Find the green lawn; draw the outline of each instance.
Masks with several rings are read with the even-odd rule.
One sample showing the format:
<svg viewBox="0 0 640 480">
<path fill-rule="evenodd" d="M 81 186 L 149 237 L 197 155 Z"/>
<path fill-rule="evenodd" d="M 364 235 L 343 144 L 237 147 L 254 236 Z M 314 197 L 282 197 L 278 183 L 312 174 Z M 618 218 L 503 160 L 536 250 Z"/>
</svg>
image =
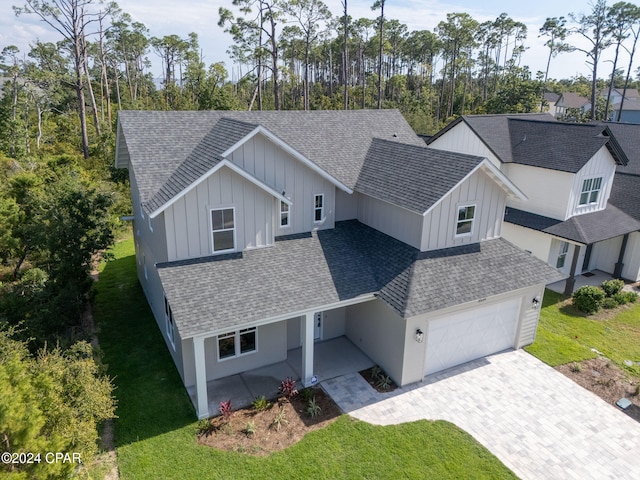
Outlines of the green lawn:
<svg viewBox="0 0 640 480">
<path fill-rule="evenodd" d="M 389 427 L 374 426 L 343 416 L 327 428 L 310 434 L 293 447 L 264 458 L 220 451 L 197 445 L 195 437 L 196 424 L 194 411 L 172 362 L 136 279 L 132 240 L 119 243 L 113 250 L 116 259 L 104 265 L 96 287 L 95 314 L 100 330 L 100 341 L 109 374 L 115 378 L 118 407 L 115 434 L 120 474 L 124 480 L 158 478 L 175 479 L 273 479 L 277 478 L 382 479 L 436 478 L 441 479 L 499 479 L 516 477 L 490 453 L 466 433 L 450 423 L 421 421 Z"/>
<path fill-rule="evenodd" d="M 590 317 L 575 310 L 570 303 L 564 302 L 564 297 L 557 293 L 546 290 L 535 343 L 524 349 L 551 366 L 555 366 L 572 362 L 577 362 L 598 356 L 590 349 L 595 348 L 617 364 L 636 376 L 640 376 L 640 366 L 629 367 L 624 365 L 624 360 L 640 361 L 640 303 L 634 304 L 605 319 L 601 319 L 596 315 Z"/>
</svg>

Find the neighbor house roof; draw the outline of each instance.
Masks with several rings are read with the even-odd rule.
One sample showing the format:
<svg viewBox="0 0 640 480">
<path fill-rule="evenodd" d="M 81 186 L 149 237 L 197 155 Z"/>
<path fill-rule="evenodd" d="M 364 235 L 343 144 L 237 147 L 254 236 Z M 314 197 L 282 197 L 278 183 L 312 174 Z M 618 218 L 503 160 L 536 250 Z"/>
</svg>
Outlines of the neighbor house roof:
<svg viewBox="0 0 640 480">
<path fill-rule="evenodd" d="M 576 93 L 570 92 L 563 92 L 556 104 L 558 107 L 573 108 L 581 108 L 590 103 L 588 99 Z"/>
<path fill-rule="evenodd" d="M 545 92 L 543 97 L 544 97 L 545 100 L 551 104 L 551 103 L 555 103 L 554 104 L 559 100 L 560 96 L 561 95 L 551 92 Z"/>
<path fill-rule="evenodd" d="M 598 124 L 582 124 L 557 122 L 549 114 L 521 114 L 519 115 L 478 115 L 462 116 L 435 135 L 429 143 L 431 143 L 461 122 L 466 123 L 502 163 L 514 163 L 574 173 L 580 170 L 596 153 L 605 144 L 617 164 L 626 164 L 627 160 L 615 137 L 606 125 Z"/>
<path fill-rule="evenodd" d="M 636 99 L 625 99 L 623 105 L 623 111 L 640 111 L 640 100 Z M 618 112 L 620 106 L 620 102 L 617 103 L 612 105 L 612 107 L 611 107 L 614 112 Z"/>
<path fill-rule="evenodd" d="M 604 210 L 574 216 L 565 221 L 563 221 L 508 207 L 506 208 L 504 220 L 511 223 L 569 240 L 584 244 L 590 244 L 602 241 L 632 232 L 640 229 L 640 221 L 610 203 Z"/>
<path fill-rule="evenodd" d="M 351 300 L 379 298 L 403 318 L 418 315 L 537 284 L 553 282 L 564 278 L 559 272 L 503 239 L 490 240 L 476 244 L 427 252 L 422 252 L 355 220 L 336 223 L 336 228 L 278 238 L 273 247 L 199 259 L 158 264 L 157 268 L 167 298 L 171 304 L 177 326 L 182 338 L 219 333 L 223 331 L 296 316 L 309 311 Z"/>
<path fill-rule="evenodd" d="M 222 154 L 226 153 L 258 128 L 262 128 L 331 177 L 350 189 L 354 188 L 374 138 L 424 147 L 424 142 L 419 138 L 397 110 L 360 110 L 356 111 L 317 111 L 239 112 L 217 111 L 177 112 L 147 111 L 120 111 L 119 116 L 119 142 L 127 148 L 118 148 L 116 165 L 133 168 L 143 207 L 149 212 L 155 211 L 222 160 Z"/>
</svg>

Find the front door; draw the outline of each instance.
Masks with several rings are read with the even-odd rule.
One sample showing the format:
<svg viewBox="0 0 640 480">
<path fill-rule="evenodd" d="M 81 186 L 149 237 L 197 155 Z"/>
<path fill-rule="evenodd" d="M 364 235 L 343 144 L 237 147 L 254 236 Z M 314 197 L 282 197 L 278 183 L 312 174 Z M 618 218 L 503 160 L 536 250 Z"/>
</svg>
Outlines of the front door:
<svg viewBox="0 0 640 480">
<path fill-rule="evenodd" d="M 314 316 L 314 340 L 317 341 L 321 339 L 322 328 L 323 312 L 316 312 Z"/>
</svg>

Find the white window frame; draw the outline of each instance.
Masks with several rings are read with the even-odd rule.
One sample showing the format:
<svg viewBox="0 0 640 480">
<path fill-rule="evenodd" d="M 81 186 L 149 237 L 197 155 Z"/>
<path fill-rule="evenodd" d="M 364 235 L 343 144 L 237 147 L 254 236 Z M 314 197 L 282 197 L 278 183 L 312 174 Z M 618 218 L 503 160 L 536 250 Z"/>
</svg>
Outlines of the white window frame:
<svg viewBox="0 0 640 480">
<path fill-rule="evenodd" d="M 235 207 L 231 206 L 223 207 L 210 208 L 209 213 L 210 230 L 210 234 L 211 250 L 213 254 L 220 254 L 232 252 L 236 251 L 237 240 L 236 221 L 236 216 Z M 232 210 L 233 214 L 233 228 L 223 228 L 218 230 L 214 230 L 213 225 L 213 211 L 223 211 L 225 210 Z M 214 234 L 218 232 L 224 232 L 227 231 L 233 231 L 233 247 L 229 249 L 221 250 L 215 250 Z"/>
<path fill-rule="evenodd" d="M 470 236 L 473 234 L 476 215 L 477 213 L 477 205 L 474 203 L 470 203 L 468 204 L 464 204 L 458 205 L 456 210 L 455 233 L 455 238 L 462 237 Z M 465 218 L 461 220 L 460 217 L 461 210 L 465 209 L 465 211 L 470 208 L 473 208 L 473 216 L 470 218 Z M 468 232 L 458 233 L 459 228 L 461 224 L 465 224 L 470 223 L 470 228 Z"/>
<path fill-rule="evenodd" d="M 581 190 L 578 197 L 578 206 L 580 207 L 592 205 L 597 204 L 599 200 L 603 185 L 603 177 L 591 177 L 583 180 Z M 586 195 L 584 203 L 582 197 Z M 593 198 L 595 194 L 595 200 Z M 597 187 L 594 186 L 597 184 Z"/>
<path fill-rule="evenodd" d="M 280 201 L 279 212 L 279 224 L 280 228 L 286 228 L 290 227 L 291 223 L 291 206 L 284 201 Z M 286 219 L 286 223 L 282 223 L 284 219 Z M 282 210 L 284 206 L 285 210 Z M 287 216 L 283 216 L 284 213 Z"/>
<path fill-rule="evenodd" d="M 221 362 L 248 355 L 254 354 L 258 352 L 258 331 L 256 326 L 233 331 L 218 335 L 216 341 L 217 359 Z M 234 354 L 221 358 L 220 353 L 220 340 L 228 339 L 229 338 L 233 338 L 234 342 Z M 254 333 L 254 346 L 253 350 L 241 352 L 241 339 L 242 335 L 251 334 L 249 333 Z"/>
<path fill-rule="evenodd" d="M 560 241 L 560 244 L 556 261 L 556 269 L 563 269 L 566 265 L 566 258 L 568 254 L 569 248 L 569 242 L 564 241 Z"/>
<path fill-rule="evenodd" d="M 324 222 L 325 218 L 325 196 L 323 192 L 318 194 L 314 194 L 313 201 L 313 210 L 314 224 L 318 224 Z M 320 198 L 321 207 L 316 207 L 318 198 Z M 320 214 L 320 219 L 318 220 L 316 215 L 319 210 Z"/>
<path fill-rule="evenodd" d="M 171 307 L 165 295 L 164 299 L 165 305 L 165 330 L 170 343 L 175 351 L 175 322 Z"/>
</svg>

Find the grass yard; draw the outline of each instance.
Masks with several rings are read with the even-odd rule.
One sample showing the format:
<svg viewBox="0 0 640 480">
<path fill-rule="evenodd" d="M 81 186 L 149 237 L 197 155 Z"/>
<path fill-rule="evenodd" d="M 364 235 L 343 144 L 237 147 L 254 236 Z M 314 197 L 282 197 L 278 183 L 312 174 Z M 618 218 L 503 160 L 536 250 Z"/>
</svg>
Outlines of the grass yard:
<svg viewBox="0 0 640 480">
<path fill-rule="evenodd" d="M 614 313 L 603 309 L 593 316 L 587 316 L 572 307 L 570 301 L 566 301 L 563 295 L 546 289 L 535 343 L 524 349 L 551 366 L 556 366 L 572 362 L 578 362 L 598 356 L 590 348 L 595 348 L 616 364 L 636 376 L 640 376 L 640 366 L 636 365 L 629 367 L 624 364 L 624 360 L 640 361 L 640 302 L 622 308 Z"/>
<path fill-rule="evenodd" d="M 168 479 L 261 479 L 287 478 L 368 479 L 396 478 L 481 479 L 516 478 L 514 474 L 468 434 L 449 423 L 421 421 L 395 426 L 380 427 L 361 422 L 344 415 L 327 428 L 309 434 L 298 444 L 267 457 L 255 457 L 233 452 L 223 452 L 196 444 L 196 422 L 194 412 L 137 281 L 133 241 L 129 240 L 117 244 L 113 251 L 116 259 L 102 266 L 100 280 L 97 284 L 94 313 L 99 329 L 100 342 L 109 374 L 115 378 L 118 405 L 115 436 L 120 474 L 124 480 L 157 478 Z"/>
</svg>

